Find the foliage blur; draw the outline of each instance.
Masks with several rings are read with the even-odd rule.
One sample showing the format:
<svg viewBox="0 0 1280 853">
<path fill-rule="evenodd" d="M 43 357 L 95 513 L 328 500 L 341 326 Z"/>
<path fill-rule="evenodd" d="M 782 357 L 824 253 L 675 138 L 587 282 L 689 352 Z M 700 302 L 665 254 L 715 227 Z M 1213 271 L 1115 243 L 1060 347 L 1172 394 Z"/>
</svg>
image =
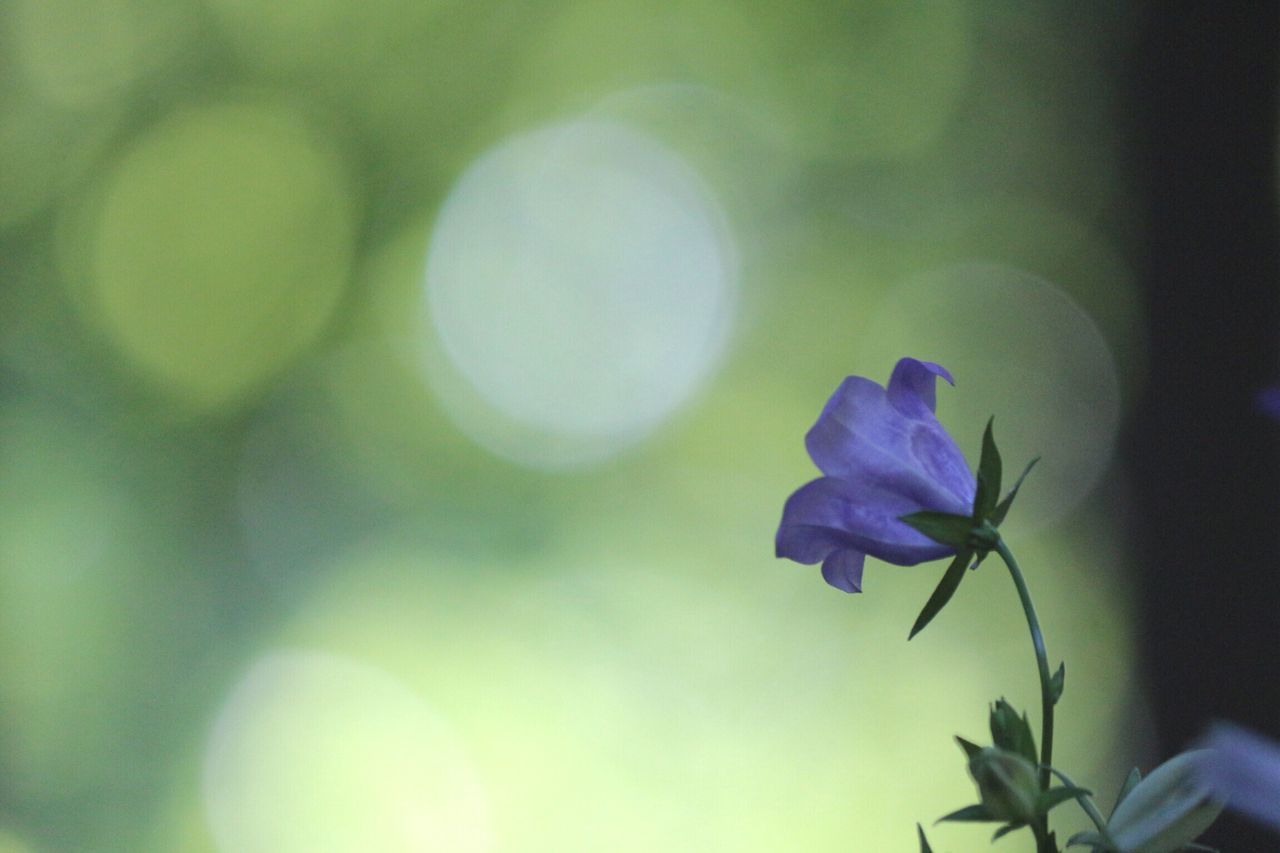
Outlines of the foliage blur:
<svg viewBox="0 0 1280 853">
<path fill-rule="evenodd" d="M 1132 219 L 1115 153 L 1123 132 L 1109 70 L 1131 23 L 1106 4 L 697 0 L 693 2 L 378 0 L 11 0 L 0 7 L 0 807 L 0 851 L 51 850 L 914 850 L 914 827 L 973 799 L 951 734 L 981 735 L 989 700 L 1035 707 L 1035 672 L 1009 582 L 988 566 L 929 632 L 907 645 L 905 633 L 942 567 L 868 567 L 864 596 L 840 596 L 811 571 L 773 560 L 771 540 L 784 496 L 813 474 L 801 437 L 840 378 L 855 372 L 882 380 L 901 354 L 943 362 L 959 382 L 940 391 L 940 416 L 971 454 L 990 413 L 1011 468 L 1044 455 L 1007 527 L 1041 603 L 1051 654 L 1069 661 L 1058 751 L 1077 777 L 1122 780 L 1138 713 L 1110 459 L 1118 427 L 1143 376 L 1142 320 L 1125 257 Z M 987 830 L 947 827 L 943 846 L 966 847 Z"/>
</svg>

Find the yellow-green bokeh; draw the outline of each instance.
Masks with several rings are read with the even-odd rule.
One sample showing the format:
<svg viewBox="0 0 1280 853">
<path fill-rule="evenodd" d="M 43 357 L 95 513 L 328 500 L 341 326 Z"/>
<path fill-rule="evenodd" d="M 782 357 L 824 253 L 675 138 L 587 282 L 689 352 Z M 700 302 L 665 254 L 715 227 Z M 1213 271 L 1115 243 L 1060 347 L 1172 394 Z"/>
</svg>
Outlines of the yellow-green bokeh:
<svg viewBox="0 0 1280 853">
<path fill-rule="evenodd" d="M 688 3 L 302 0 L 284 5 L 232 0 L 14 0 L 0 17 L 0 699 L 0 849 L 171 851 L 370 849 L 511 853 L 576 850 L 916 851 L 915 828 L 975 798 L 953 735 L 984 740 L 987 704 L 1002 695 L 1037 719 L 1038 687 L 1024 620 L 1003 567 L 990 559 L 926 633 L 908 643 L 905 634 L 944 567 L 869 564 L 861 597 L 826 588 L 817 569 L 775 559 L 772 540 L 785 496 L 816 474 L 802 437 L 841 378 L 857 372 L 882 382 L 901 355 L 941 360 L 958 382 L 939 390 L 939 415 L 971 460 L 991 414 L 1010 470 L 1043 456 L 1005 527 L 1039 603 L 1051 655 L 1068 666 L 1055 760 L 1106 801 L 1147 744 L 1136 678 L 1115 436 L 1145 377 L 1144 317 L 1126 256 L 1130 215 L 1114 127 L 1113 47 L 1125 37 L 1126 15 L 1094 8 L 1066 19 L 1025 3 L 707 0 Z M 451 202 L 484 157 L 554 128 L 612 128 L 552 171 L 532 156 L 492 185 L 484 211 L 502 227 L 468 225 L 470 342 L 520 332 L 519 346 L 485 348 L 562 408 L 621 424 L 631 381 L 673 382 L 662 359 L 703 282 L 651 273 L 681 259 L 693 203 L 723 232 L 725 311 L 691 338 L 709 354 L 694 382 L 635 431 L 617 430 L 584 451 L 582 435 L 522 422 L 461 368 L 432 310 L 432 266 Z M 990 828 L 952 825 L 929 830 L 937 850 L 979 849 Z M 553 256 L 543 271 L 579 274 L 583 290 L 554 291 L 528 271 L 531 244 Z M 531 211 L 516 194 L 534 178 L 597 195 L 543 193 Z M 628 250 L 643 258 L 627 287 L 606 287 Z M 605 357 L 624 335 L 639 341 L 627 371 Z M 1085 825 L 1069 804 L 1054 814 L 1060 838 Z M 599 371 L 601 384 L 572 386 L 569 368 Z"/>
<path fill-rule="evenodd" d="M 295 111 L 273 104 L 234 101 L 182 109 L 150 130 L 124 154 L 105 177 L 80 247 L 87 257 L 89 279 L 82 294 L 87 316 L 98 324 L 132 366 L 179 400 L 206 407 L 230 402 L 282 368 L 321 334 L 345 288 L 355 237 L 354 207 L 342 162 Z"/>
</svg>

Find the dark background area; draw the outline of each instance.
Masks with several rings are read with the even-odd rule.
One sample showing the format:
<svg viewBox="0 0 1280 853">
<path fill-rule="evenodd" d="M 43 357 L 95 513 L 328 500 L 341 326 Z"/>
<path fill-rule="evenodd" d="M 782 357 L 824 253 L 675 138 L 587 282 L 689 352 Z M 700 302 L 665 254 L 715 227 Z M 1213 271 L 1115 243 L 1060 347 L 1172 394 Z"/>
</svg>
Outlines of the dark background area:
<svg viewBox="0 0 1280 853">
<path fill-rule="evenodd" d="M 1145 203 L 1145 236 L 1138 260 L 1149 312 L 1150 374 L 1146 393 L 1128 426 L 1126 450 L 1134 477 L 1135 542 L 1141 566 L 1142 643 L 1161 753 L 1170 754 L 1192 742 L 1212 719 L 1232 719 L 1273 737 L 1280 736 L 1280 692 L 1276 689 L 1280 626 L 1280 562 L 1276 533 L 1280 512 L 1280 473 L 1275 459 L 1280 427 L 1253 404 L 1258 390 L 1280 380 L 1280 252 L 1277 247 L 1276 123 L 1280 5 L 1260 3 L 1213 7 L 1208 4 L 1153 4 L 1143 22 L 1130 69 L 1130 98 L 1140 126 L 1131 151 L 1133 173 Z M 1228 813 L 1203 840 L 1233 851 L 1275 849 L 1275 836 Z"/>
</svg>

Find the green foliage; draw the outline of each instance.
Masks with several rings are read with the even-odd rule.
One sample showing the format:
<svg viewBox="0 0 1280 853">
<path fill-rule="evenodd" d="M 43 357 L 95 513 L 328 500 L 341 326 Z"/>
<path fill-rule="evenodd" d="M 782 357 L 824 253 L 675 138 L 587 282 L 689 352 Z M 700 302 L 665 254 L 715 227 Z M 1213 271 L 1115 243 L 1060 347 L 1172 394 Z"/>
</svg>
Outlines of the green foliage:
<svg viewBox="0 0 1280 853">
<path fill-rule="evenodd" d="M 1001 486 L 1002 474 L 1002 461 L 993 436 L 993 426 L 994 416 L 988 420 L 984 433 L 980 461 L 977 473 L 977 486 L 973 509 L 973 518 L 975 525 L 989 518 L 996 508 Z"/>
<path fill-rule="evenodd" d="M 1040 457 L 1035 457 L 1027 465 L 1013 487 L 1005 497 L 996 507 L 990 517 L 991 523 L 996 526 L 1002 524 L 1026 477 L 1038 462 Z"/>
<path fill-rule="evenodd" d="M 948 513 L 927 510 L 904 515 L 900 519 L 924 535 L 937 542 L 959 548 L 967 547 L 974 525 L 972 519 L 967 517 Z"/>
<path fill-rule="evenodd" d="M 1112 816 L 1115 811 L 1128 795 L 1137 785 L 1141 781 L 1142 777 L 1141 771 L 1136 766 L 1129 771 L 1118 793 L 1116 801 L 1112 809 Z"/>
<path fill-rule="evenodd" d="M 1050 685 L 1051 701 L 1056 705 L 1060 699 L 1064 689 L 1065 683 L 1065 662 L 1062 662 L 1057 670 L 1051 678 Z"/>
<path fill-rule="evenodd" d="M 909 634 L 909 640 L 923 630 L 952 598 L 964 576 L 969 561 L 973 553 L 967 550 L 962 550 L 956 555 L 918 616 Z"/>
<path fill-rule="evenodd" d="M 977 568 L 999 541 L 996 525 L 1003 520 L 1023 481 L 1036 460 L 1029 464 L 1010 493 L 997 505 L 996 500 L 1001 486 L 1002 466 L 1000 454 L 994 439 L 993 418 L 988 421 L 984 434 L 972 515 L 967 517 L 936 511 L 921 511 L 901 516 L 901 520 L 932 540 L 957 549 L 956 555 L 918 616 L 909 634 L 909 639 L 913 638 L 931 622 L 953 597 L 963 577 L 966 568 Z"/>
<path fill-rule="evenodd" d="M 1039 759 L 1031 727 L 1025 712 L 1019 715 L 1005 699 L 1001 698 L 991 706 L 989 723 L 994 744 L 1001 749 L 1020 755 L 1034 766 Z"/>
<path fill-rule="evenodd" d="M 954 738 L 964 751 L 967 759 L 971 759 L 981 751 L 982 747 L 959 736 Z"/>
<path fill-rule="evenodd" d="M 1003 820 L 990 812 L 985 805 L 975 804 L 954 811 L 938 819 L 938 822 L 985 822 Z"/>
</svg>

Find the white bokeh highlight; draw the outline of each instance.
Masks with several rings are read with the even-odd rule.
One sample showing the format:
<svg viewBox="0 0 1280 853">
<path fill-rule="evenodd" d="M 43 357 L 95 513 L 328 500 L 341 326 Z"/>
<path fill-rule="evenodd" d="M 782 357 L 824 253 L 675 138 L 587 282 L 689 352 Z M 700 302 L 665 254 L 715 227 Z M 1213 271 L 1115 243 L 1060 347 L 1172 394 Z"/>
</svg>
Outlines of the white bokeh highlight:
<svg viewBox="0 0 1280 853">
<path fill-rule="evenodd" d="M 457 182 L 439 215 L 429 247 L 426 275 L 428 312 L 444 357 L 432 364 L 431 378 L 453 416 L 476 441 L 503 456 L 538 467 L 558 467 L 602 459 L 640 440 L 686 402 L 709 375 L 723 353 L 737 296 L 737 256 L 718 202 L 693 169 L 676 154 L 637 130 L 603 120 L 581 120 L 548 127 L 512 138 L 480 157 Z"/>
<path fill-rule="evenodd" d="M 907 355 L 943 363 L 956 378 L 956 388 L 939 392 L 939 414 L 972 465 L 976 465 L 983 426 L 992 415 L 1009 482 L 1033 456 L 1042 458 L 1019 497 L 1009 529 L 1028 530 L 1054 523 L 1077 509 L 1099 483 L 1111 463 L 1121 421 L 1122 403 L 1119 378 L 1112 350 L 1092 317 L 1055 284 L 1024 270 L 998 263 L 968 262 L 940 267 L 912 277 L 893 289 L 868 319 L 861 337 L 860 362 L 871 376 L 885 376 L 896 358 Z"/>
<path fill-rule="evenodd" d="M 259 659 L 233 690 L 218 714 L 208 741 L 203 773 L 205 812 L 218 850 L 239 853 L 298 853 L 318 851 L 431 851 L 435 853 L 480 853 L 494 849 L 486 797 L 456 735 L 412 690 L 384 671 L 342 657 L 285 650 Z"/>
</svg>

